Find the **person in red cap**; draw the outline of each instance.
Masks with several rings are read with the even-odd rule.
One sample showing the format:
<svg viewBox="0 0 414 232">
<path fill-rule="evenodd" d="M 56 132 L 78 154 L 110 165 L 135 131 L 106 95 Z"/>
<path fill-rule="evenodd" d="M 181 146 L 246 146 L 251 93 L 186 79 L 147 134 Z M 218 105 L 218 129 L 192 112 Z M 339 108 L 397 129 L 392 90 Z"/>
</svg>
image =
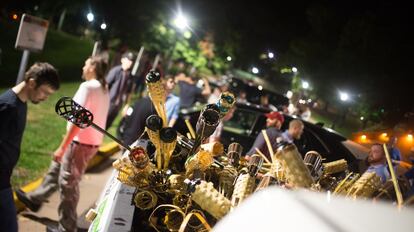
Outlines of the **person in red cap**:
<svg viewBox="0 0 414 232">
<path fill-rule="evenodd" d="M 272 144 L 273 149 L 277 148 L 276 147 L 277 143 L 276 139 L 281 136 L 282 133 L 280 129 L 284 121 L 284 116 L 280 113 L 276 111 L 273 111 L 264 115 L 267 117 L 266 124 L 267 129 L 265 130 L 269 138 L 269 140 Z M 250 150 L 246 153 L 246 157 L 247 159 L 252 155 L 256 153 L 257 154 L 256 148 L 262 152 L 269 160 L 270 158 L 270 153 L 263 135 L 263 133 L 259 133 L 259 134 L 256 138 L 254 143 Z"/>
</svg>

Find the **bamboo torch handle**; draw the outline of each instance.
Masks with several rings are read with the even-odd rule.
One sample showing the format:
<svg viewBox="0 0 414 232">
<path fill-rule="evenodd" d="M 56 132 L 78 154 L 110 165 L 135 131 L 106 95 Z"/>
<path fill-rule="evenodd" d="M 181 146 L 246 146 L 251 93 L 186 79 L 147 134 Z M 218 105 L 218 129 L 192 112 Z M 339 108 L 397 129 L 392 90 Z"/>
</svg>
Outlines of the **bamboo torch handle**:
<svg viewBox="0 0 414 232">
<path fill-rule="evenodd" d="M 262 133 L 266 142 L 269 152 L 270 155 L 271 153 L 271 157 L 272 163 L 274 163 L 274 159 L 273 156 L 274 152 L 273 151 L 272 144 L 271 144 L 268 136 L 266 130 L 262 130 Z"/>
<path fill-rule="evenodd" d="M 396 194 L 398 207 L 400 208 L 402 206 L 403 200 L 400 188 L 398 184 L 397 180 L 391 160 L 388 150 L 385 143 L 384 145 L 383 143 L 383 147 L 386 157 L 387 161 L 391 175 L 392 180 Z"/>
</svg>

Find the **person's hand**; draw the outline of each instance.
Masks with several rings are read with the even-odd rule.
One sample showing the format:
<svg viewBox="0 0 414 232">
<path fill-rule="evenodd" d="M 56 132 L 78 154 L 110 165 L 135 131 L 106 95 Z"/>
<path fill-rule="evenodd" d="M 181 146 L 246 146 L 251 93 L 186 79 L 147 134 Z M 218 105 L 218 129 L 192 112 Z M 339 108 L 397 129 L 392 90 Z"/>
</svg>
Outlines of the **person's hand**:
<svg viewBox="0 0 414 232">
<path fill-rule="evenodd" d="M 61 161 L 63 157 L 65 150 L 63 148 L 59 147 L 54 153 L 53 156 L 53 160 L 59 163 L 61 163 Z"/>
</svg>

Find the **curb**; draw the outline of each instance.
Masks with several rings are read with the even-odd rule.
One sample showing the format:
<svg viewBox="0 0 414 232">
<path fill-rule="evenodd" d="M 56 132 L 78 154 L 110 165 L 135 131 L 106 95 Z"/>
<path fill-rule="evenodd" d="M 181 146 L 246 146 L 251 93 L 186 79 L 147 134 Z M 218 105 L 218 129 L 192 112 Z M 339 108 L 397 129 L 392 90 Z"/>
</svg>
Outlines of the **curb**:
<svg viewBox="0 0 414 232">
<path fill-rule="evenodd" d="M 90 160 L 88 164 L 87 171 L 95 167 L 100 164 L 100 163 L 114 154 L 119 151 L 120 151 L 120 149 L 119 145 L 115 142 L 109 142 L 109 143 L 101 145 L 99 148 L 98 153 Z M 25 192 L 30 192 L 37 188 L 37 187 L 41 185 L 43 178 L 40 178 L 20 188 Z M 18 200 L 16 195 L 14 191 L 13 192 L 13 196 L 17 212 L 20 212 L 26 208 L 25 205 Z"/>
</svg>

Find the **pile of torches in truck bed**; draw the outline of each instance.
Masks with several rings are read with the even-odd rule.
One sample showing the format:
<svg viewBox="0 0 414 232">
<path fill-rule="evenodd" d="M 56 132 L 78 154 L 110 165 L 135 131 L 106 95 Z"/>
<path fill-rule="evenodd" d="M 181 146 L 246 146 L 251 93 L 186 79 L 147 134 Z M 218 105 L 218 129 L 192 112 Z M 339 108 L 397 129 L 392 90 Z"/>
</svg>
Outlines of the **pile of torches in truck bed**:
<svg viewBox="0 0 414 232">
<path fill-rule="evenodd" d="M 147 223 L 158 231 L 183 231 L 191 227 L 191 231 L 199 231 L 208 230 L 220 219 L 240 204 L 253 193 L 272 185 L 276 185 L 288 189 L 304 188 L 313 191 L 329 191 L 333 194 L 339 194 L 354 198 L 372 198 L 376 197 L 389 198 L 392 193 L 384 189 L 379 177 L 373 173 L 366 173 L 361 176 L 355 173 L 349 172 L 347 162 L 343 159 L 323 164 L 323 159 L 318 152 L 310 151 L 302 158 L 295 145 L 281 142 L 269 160 L 260 153 L 252 156 L 247 161 L 243 156 L 243 147 L 237 143 L 232 143 L 226 150 L 220 142 L 203 144 L 204 140 L 212 134 L 223 117 L 235 103 L 235 97 L 232 93 L 224 92 L 216 104 L 207 104 L 201 112 L 196 126 L 195 137 L 191 139 L 177 133 L 174 129 L 167 127 L 163 84 L 158 73 L 151 71 L 146 78 L 149 94 L 158 115 L 151 115 L 146 122 L 146 132 L 150 140 L 139 140 L 137 145 L 113 163 L 113 167 L 119 171 L 118 180 L 125 184 L 137 188 L 132 199 L 139 211 L 148 212 Z"/>
</svg>

